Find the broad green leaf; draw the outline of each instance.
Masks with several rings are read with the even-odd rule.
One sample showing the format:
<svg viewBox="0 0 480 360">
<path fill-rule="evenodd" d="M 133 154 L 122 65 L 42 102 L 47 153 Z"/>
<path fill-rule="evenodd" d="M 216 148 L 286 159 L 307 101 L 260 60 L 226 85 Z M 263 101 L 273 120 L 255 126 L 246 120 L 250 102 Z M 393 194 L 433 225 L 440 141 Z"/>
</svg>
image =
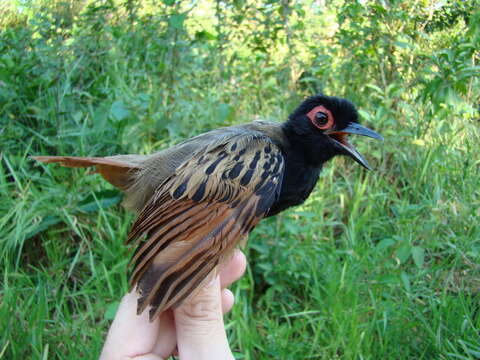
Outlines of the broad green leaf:
<svg viewBox="0 0 480 360">
<path fill-rule="evenodd" d="M 418 246 L 414 246 L 411 250 L 412 257 L 417 267 L 421 268 L 424 264 L 425 254 L 425 252 L 423 248 Z"/>
<path fill-rule="evenodd" d="M 125 104 L 121 101 L 115 101 L 112 105 L 110 111 L 110 113 L 112 117 L 115 121 L 121 121 L 128 117 L 130 114 L 130 112 Z"/>
<path fill-rule="evenodd" d="M 121 201 L 122 197 L 117 190 L 105 190 L 96 192 L 86 197 L 83 201 L 79 203 L 79 209 L 80 211 L 89 213 L 97 211 L 101 208 L 107 208 L 114 205 L 119 203 Z"/>
<path fill-rule="evenodd" d="M 383 250 L 395 244 L 396 242 L 396 241 L 390 238 L 387 238 L 382 240 L 377 244 L 376 248 L 380 250 Z"/>
<path fill-rule="evenodd" d="M 184 27 L 183 26 L 186 16 L 185 14 L 174 14 L 170 16 L 169 23 L 171 27 L 176 29 L 180 30 Z"/>
<path fill-rule="evenodd" d="M 397 250 L 396 255 L 399 260 L 402 264 L 406 262 L 410 256 L 411 254 L 411 250 L 412 248 L 410 244 L 404 244 Z"/>
<path fill-rule="evenodd" d="M 407 273 L 406 272 L 402 272 L 400 276 L 406 290 L 409 294 L 411 291 L 411 284 L 410 279 Z"/>
<path fill-rule="evenodd" d="M 46 217 L 42 219 L 40 223 L 33 228 L 25 237 L 25 240 L 27 240 L 41 232 L 45 231 L 46 230 L 50 227 L 55 225 L 62 221 L 61 220 L 60 218 L 55 216 L 46 216 Z"/>
<path fill-rule="evenodd" d="M 216 40 L 217 38 L 215 35 L 207 31 L 203 30 L 201 31 L 197 31 L 195 34 L 195 40 L 200 41 L 207 41 Z"/>
</svg>

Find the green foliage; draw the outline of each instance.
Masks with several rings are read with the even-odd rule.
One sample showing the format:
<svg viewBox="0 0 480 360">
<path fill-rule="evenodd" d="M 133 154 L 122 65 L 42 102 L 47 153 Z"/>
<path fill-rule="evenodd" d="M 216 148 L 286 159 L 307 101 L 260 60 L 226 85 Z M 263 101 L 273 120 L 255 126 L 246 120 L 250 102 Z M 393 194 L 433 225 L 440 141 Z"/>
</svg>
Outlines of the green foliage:
<svg viewBox="0 0 480 360">
<path fill-rule="evenodd" d="M 359 107 L 363 121 L 386 137 L 383 146 L 360 139 L 358 147 L 377 169 L 369 174 L 347 159 L 338 159 L 324 169 L 316 191 L 306 204 L 262 223 L 252 234 L 248 250 L 249 272 L 234 288 L 237 303 L 227 320 L 231 343 L 239 359 L 474 359 L 479 357 L 480 199 L 479 189 L 480 13 L 474 1 L 260 1 L 246 0 L 206 2 L 156 1 L 34 0 L 0 3 L 0 252 L 1 272 L 0 309 L 0 358 L 96 358 L 119 300 L 127 288 L 126 269 L 130 251 L 123 243 L 132 217 L 120 207 L 121 195 L 95 175 L 86 175 L 84 171 L 35 164 L 27 155 L 110 155 L 118 153 L 149 153 L 212 128 L 264 118 L 282 121 L 304 96 L 320 91 L 352 99 Z"/>
</svg>

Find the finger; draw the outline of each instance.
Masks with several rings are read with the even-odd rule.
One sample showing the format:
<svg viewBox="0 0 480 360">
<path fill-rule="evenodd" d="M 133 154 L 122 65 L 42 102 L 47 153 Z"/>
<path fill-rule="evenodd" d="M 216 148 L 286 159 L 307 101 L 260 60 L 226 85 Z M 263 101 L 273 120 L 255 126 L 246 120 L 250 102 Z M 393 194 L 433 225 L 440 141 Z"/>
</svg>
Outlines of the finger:
<svg viewBox="0 0 480 360">
<path fill-rule="evenodd" d="M 232 292 L 228 289 L 223 289 L 222 292 L 221 296 L 222 298 L 222 313 L 225 314 L 231 310 L 234 304 L 234 296 Z"/>
<path fill-rule="evenodd" d="M 172 311 L 168 311 L 161 314 L 160 327 L 159 335 L 161 335 L 155 346 L 154 353 L 160 355 L 165 358 L 173 354 L 177 346 L 175 326 Z M 246 259 L 244 254 L 239 250 L 237 250 L 232 257 L 231 261 L 223 268 L 224 281 L 229 281 L 225 286 L 229 285 L 243 275 L 246 267 Z M 234 295 L 229 289 L 223 289 L 221 293 L 222 313 L 224 314 L 230 311 L 234 304 Z M 220 275 L 220 279 L 222 282 L 222 272 Z"/>
<path fill-rule="evenodd" d="M 141 315 L 137 315 L 137 303 L 138 295 L 134 290 L 123 297 L 114 320 L 109 330 L 107 337 L 100 359 L 116 359 L 130 357 L 134 357 L 140 354 L 147 354 L 152 350 L 156 342 L 158 336 L 159 322 L 158 318 L 151 323 L 148 318 L 148 311 L 144 311 Z"/>
<path fill-rule="evenodd" d="M 158 354 L 167 359 L 171 354 L 175 355 L 176 344 L 176 334 L 174 326 L 173 311 L 168 311 L 160 314 L 160 332 L 159 330 L 160 337 L 157 341 L 154 351 L 155 354 Z M 232 292 L 228 289 L 223 289 L 221 293 L 222 311 L 223 314 L 228 313 L 232 308 L 234 304 L 234 296 Z"/>
<path fill-rule="evenodd" d="M 244 273 L 246 269 L 247 264 L 245 255 L 239 249 L 235 249 L 234 253 L 230 261 L 222 266 L 220 271 L 220 275 L 221 287 L 224 288 L 230 286 L 234 282 L 238 280 Z"/>
<path fill-rule="evenodd" d="M 220 283 L 218 275 L 211 283 L 200 289 L 196 295 L 174 310 L 174 317 L 177 336 L 177 341 L 180 358 L 194 358 L 199 360 L 208 359 L 233 359 L 228 343 L 224 327 L 222 311 L 222 303 Z"/>
<path fill-rule="evenodd" d="M 176 348 L 177 343 L 176 338 L 176 334 L 173 315 L 173 311 L 169 310 L 160 314 L 160 325 L 157 340 L 153 350 L 153 353 L 157 354 L 166 359 L 170 357 L 173 353 Z"/>
<path fill-rule="evenodd" d="M 133 360 L 164 360 L 164 358 L 159 356 L 155 354 L 149 353 L 151 354 L 146 354 L 137 356 L 132 358 L 129 357 L 128 359 Z"/>
</svg>

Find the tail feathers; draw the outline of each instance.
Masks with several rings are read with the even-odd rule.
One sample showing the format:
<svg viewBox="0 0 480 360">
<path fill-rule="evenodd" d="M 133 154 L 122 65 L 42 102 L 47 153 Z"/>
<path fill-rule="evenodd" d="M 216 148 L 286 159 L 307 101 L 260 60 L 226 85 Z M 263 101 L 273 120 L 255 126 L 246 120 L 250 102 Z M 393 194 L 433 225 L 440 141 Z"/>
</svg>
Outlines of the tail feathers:
<svg viewBox="0 0 480 360">
<path fill-rule="evenodd" d="M 140 166 L 145 157 L 144 156 L 130 155 L 117 155 L 119 156 L 105 157 L 82 157 L 60 156 L 32 156 L 31 158 L 44 163 L 58 163 L 66 167 L 76 168 L 77 167 L 96 167 L 96 172 L 100 173 L 108 182 L 124 191 L 126 191 L 133 182 L 133 175 L 141 168 Z"/>
</svg>

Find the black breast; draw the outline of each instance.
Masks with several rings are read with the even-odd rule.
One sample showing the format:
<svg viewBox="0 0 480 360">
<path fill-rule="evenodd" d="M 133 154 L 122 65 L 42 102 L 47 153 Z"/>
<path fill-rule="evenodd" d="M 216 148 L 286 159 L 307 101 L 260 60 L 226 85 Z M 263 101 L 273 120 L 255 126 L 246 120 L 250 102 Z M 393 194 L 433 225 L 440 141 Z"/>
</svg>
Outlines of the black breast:
<svg viewBox="0 0 480 360">
<path fill-rule="evenodd" d="M 278 214 L 280 212 L 292 206 L 302 204 L 308 197 L 317 183 L 322 166 L 315 167 L 305 163 L 304 157 L 298 153 L 294 152 L 287 155 L 285 160 L 285 171 L 279 198 L 272 206 L 266 216 L 267 217 Z"/>
</svg>

